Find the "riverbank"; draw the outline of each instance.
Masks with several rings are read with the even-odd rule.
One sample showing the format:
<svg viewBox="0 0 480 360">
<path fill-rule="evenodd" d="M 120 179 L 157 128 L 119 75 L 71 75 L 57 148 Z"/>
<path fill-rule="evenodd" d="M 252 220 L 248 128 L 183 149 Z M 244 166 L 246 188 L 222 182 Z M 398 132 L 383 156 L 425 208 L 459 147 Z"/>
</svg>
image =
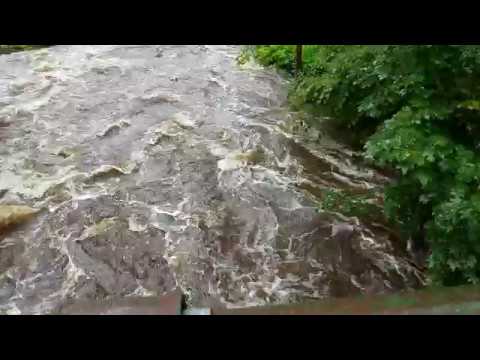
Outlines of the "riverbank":
<svg viewBox="0 0 480 360">
<path fill-rule="evenodd" d="M 0 45 L 0 55 L 5 54 L 7 54 L 15 52 L 33 50 L 47 46 L 45 45 Z"/>
<path fill-rule="evenodd" d="M 292 74 L 291 98 L 294 103 L 307 104 L 332 119 L 343 133 L 337 132 L 340 139 L 355 140 L 357 148 L 362 148 L 364 159 L 395 174 L 394 179 L 384 190 L 384 215 L 401 230 L 402 237 L 421 258 L 428 258 L 429 275 L 434 283 L 444 285 L 477 284 L 480 280 L 480 238 L 479 234 L 480 200 L 478 189 L 480 185 L 480 154 L 478 145 L 480 106 L 478 91 L 480 84 L 480 47 L 472 45 L 417 45 L 407 46 L 383 45 L 305 45 L 302 70 L 295 67 L 295 45 L 262 45 L 247 49 L 240 61 L 252 56 L 263 65 L 278 67 Z"/>
</svg>

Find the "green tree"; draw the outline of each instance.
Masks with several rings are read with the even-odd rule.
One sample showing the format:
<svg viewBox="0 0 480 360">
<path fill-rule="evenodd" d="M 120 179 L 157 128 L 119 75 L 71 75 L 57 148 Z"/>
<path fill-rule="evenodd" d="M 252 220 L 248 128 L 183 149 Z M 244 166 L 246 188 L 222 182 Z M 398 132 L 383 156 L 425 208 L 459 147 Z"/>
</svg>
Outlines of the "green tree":
<svg viewBox="0 0 480 360">
<path fill-rule="evenodd" d="M 326 46 L 304 46 L 304 64 L 302 74 L 295 79 L 292 94 L 303 102 L 313 104 L 335 118 L 339 125 L 369 135 L 363 139 L 366 158 L 381 166 L 393 169 L 398 173 L 397 180 L 385 190 L 385 214 L 400 226 L 405 237 L 411 237 L 419 241 L 426 240 L 431 250 L 429 268 L 434 281 L 448 285 L 479 282 L 480 276 L 480 144 L 480 46 L 444 45 L 426 45 Z M 264 65 L 274 65 L 295 74 L 294 46 L 256 46 L 255 58 Z"/>
</svg>

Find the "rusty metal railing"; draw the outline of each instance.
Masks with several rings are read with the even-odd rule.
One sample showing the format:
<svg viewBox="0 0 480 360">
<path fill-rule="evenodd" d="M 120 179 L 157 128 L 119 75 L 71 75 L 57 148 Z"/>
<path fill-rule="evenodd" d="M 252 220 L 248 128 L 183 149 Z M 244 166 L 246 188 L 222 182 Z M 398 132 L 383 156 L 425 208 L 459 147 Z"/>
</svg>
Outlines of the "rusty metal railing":
<svg viewBox="0 0 480 360">
<path fill-rule="evenodd" d="M 321 301 L 312 301 L 298 304 L 278 305 L 234 309 L 222 308 L 185 308 L 182 294 L 179 290 L 158 298 L 134 298 L 128 297 L 115 300 L 89 302 L 79 301 L 64 308 L 60 313 L 69 314 L 130 315 L 284 315 L 402 315 L 435 314 L 451 315 L 458 314 L 480 314 L 480 287 L 471 286 L 469 287 L 445 288 L 432 288 L 419 291 L 407 292 L 390 295 L 376 296 L 362 296 L 351 298 L 334 298 Z"/>
</svg>

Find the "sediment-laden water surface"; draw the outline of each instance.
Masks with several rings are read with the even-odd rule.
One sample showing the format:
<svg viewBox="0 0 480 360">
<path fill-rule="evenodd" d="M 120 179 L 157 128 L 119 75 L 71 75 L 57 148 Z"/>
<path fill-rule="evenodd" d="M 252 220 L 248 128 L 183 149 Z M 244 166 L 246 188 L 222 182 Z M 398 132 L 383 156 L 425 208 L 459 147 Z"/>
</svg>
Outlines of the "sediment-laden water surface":
<svg viewBox="0 0 480 360">
<path fill-rule="evenodd" d="M 3 229 L 0 238 L 0 312 L 10 314 L 38 314 L 54 312 L 75 299 L 160 295 L 179 286 L 188 296 L 189 305 L 234 307 L 294 302 L 309 299 L 395 291 L 420 285 L 423 279 L 387 228 L 381 225 L 317 210 L 322 189 L 339 188 L 362 191 L 383 185 L 387 179 L 370 169 L 355 165 L 355 154 L 319 132 L 306 137 L 290 132 L 301 115 L 288 111 L 285 81 L 275 72 L 253 66 L 239 67 L 235 60 L 240 48 L 233 46 L 57 46 L 51 48 L 0 56 L 0 206 L 20 205 L 39 209 L 28 222 Z"/>
</svg>

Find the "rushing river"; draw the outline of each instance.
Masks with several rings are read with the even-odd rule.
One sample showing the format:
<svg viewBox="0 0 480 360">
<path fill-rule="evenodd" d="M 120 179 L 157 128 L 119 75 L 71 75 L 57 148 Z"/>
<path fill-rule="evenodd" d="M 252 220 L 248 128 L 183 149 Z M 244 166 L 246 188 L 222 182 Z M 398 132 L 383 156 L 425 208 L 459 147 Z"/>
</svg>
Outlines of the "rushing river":
<svg viewBox="0 0 480 360">
<path fill-rule="evenodd" d="M 38 314 L 56 311 L 75 299 L 160 295 L 180 286 L 192 306 L 219 306 L 234 307 L 295 302 L 307 299 L 348 296 L 363 293 L 382 293 L 420 286 L 422 277 L 389 229 L 380 224 L 317 210 L 322 189 L 338 188 L 362 191 L 380 187 L 388 180 L 371 169 L 356 165 L 356 154 L 316 130 L 303 135 L 292 131 L 303 115 L 289 111 L 286 101 L 287 84 L 276 72 L 251 65 L 240 67 L 235 61 L 240 49 L 234 46 L 64 46 L 0 56 L 0 205 L 26 205 L 40 210 L 32 220 L 0 235 L 0 314 Z"/>
</svg>

